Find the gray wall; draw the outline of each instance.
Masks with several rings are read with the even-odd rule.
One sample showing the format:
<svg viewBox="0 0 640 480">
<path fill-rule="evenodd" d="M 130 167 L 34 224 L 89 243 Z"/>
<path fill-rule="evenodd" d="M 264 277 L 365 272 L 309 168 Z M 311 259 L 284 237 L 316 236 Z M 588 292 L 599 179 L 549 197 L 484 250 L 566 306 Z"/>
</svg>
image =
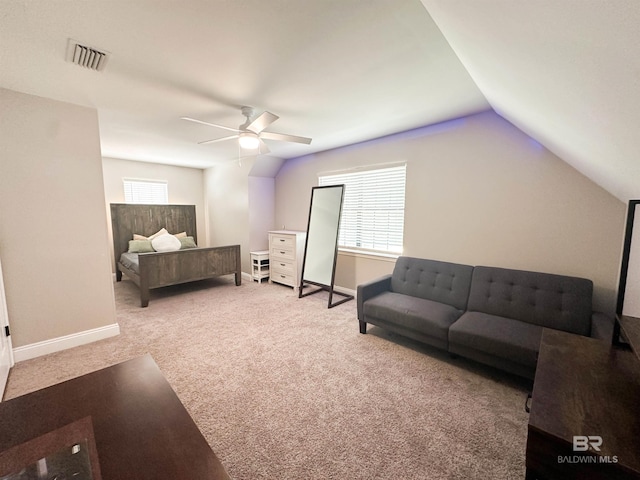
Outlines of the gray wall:
<svg viewBox="0 0 640 480">
<path fill-rule="evenodd" d="M 276 179 L 276 224 L 291 229 L 306 229 L 311 187 L 317 185 L 317 174 L 360 166 L 407 161 L 404 251 L 405 255 L 478 265 L 489 265 L 579 276 L 594 280 L 594 307 L 599 310 L 613 312 L 624 229 L 625 205 L 493 112 L 487 112 L 434 126 L 288 161 L 281 169 Z M 339 254 L 335 284 L 352 290 L 359 284 L 392 270 L 394 263 L 388 259 L 348 254 Z"/>
<path fill-rule="evenodd" d="M 91 109 L 24 94 L 0 88 L 0 255 L 2 259 L 8 309 L 14 348 L 114 324 L 116 320 L 105 209 L 97 111 Z"/>
</svg>

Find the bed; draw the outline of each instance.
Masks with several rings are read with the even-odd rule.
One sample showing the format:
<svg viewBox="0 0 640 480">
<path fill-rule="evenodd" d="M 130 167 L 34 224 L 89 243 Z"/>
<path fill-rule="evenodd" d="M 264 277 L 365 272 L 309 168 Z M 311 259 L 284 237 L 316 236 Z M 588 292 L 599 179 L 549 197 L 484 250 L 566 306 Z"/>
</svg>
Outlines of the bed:
<svg viewBox="0 0 640 480">
<path fill-rule="evenodd" d="M 149 290 L 157 288 L 227 275 L 235 274 L 235 283 L 238 287 L 241 283 L 241 262 L 240 245 L 235 245 L 216 247 L 200 247 L 161 252 L 137 253 L 129 253 L 129 242 L 137 235 L 148 237 L 164 228 L 171 234 L 181 233 L 194 239 L 197 244 L 195 205 L 154 205 L 132 204 L 110 204 L 115 264 L 116 281 L 121 281 L 123 273 L 139 286 L 141 307 L 147 307 L 149 302 Z"/>
</svg>

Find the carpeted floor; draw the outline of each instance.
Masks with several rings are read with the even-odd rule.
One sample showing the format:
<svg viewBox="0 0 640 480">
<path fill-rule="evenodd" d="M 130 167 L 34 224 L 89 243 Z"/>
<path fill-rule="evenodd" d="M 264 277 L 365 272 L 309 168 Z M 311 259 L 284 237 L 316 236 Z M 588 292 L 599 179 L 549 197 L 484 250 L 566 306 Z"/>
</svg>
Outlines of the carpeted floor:
<svg viewBox="0 0 640 480">
<path fill-rule="evenodd" d="M 420 345 L 370 326 L 368 335 L 359 335 L 355 300 L 327 310 L 325 292 L 299 299 L 289 287 L 246 281 L 237 288 L 230 277 L 152 291 L 149 308 L 140 309 L 137 286 L 126 280 L 114 285 L 121 336 L 17 364 L 11 372 L 5 397 L 10 398 L 147 353 L 152 355 L 233 479 L 511 479 L 523 477 L 528 414 L 524 412 L 527 382 Z"/>
</svg>

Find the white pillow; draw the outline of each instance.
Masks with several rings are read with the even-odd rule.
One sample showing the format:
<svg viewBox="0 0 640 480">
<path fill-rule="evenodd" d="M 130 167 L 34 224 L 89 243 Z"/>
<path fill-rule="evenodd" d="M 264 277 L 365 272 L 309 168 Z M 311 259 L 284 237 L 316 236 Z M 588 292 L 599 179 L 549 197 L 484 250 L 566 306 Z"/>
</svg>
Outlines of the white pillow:
<svg viewBox="0 0 640 480">
<path fill-rule="evenodd" d="M 164 234 L 168 234 L 169 232 L 163 227 L 162 229 L 152 235 L 151 235 L 147 238 L 150 240 L 152 240 L 157 237 Z"/>
<path fill-rule="evenodd" d="M 155 251 L 160 252 L 175 251 L 181 249 L 181 241 L 173 235 L 169 234 L 163 234 L 154 238 L 151 243 Z"/>
</svg>

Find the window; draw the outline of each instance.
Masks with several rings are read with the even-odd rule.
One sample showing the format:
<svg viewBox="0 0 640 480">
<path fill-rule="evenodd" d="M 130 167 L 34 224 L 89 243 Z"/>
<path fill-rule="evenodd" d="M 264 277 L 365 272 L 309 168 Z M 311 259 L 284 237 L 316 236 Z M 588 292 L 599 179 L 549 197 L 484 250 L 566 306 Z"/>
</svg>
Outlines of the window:
<svg viewBox="0 0 640 480">
<path fill-rule="evenodd" d="M 403 240 L 406 165 L 347 172 L 339 172 L 319 175 L 319 186 L 345 184 L 345 189 L 341 220 L 340 233 L 338 241 L 339 247 L 366 251 L 397 254 L 402 254 Z"/>
<path fill-rule="evenodd" d="M 168 185 L 166 181 L 156 180 L 145 180 L 123 179 L 125 198 L 125 203 L 154 204 L 168 204 Z"/>
</svg>

